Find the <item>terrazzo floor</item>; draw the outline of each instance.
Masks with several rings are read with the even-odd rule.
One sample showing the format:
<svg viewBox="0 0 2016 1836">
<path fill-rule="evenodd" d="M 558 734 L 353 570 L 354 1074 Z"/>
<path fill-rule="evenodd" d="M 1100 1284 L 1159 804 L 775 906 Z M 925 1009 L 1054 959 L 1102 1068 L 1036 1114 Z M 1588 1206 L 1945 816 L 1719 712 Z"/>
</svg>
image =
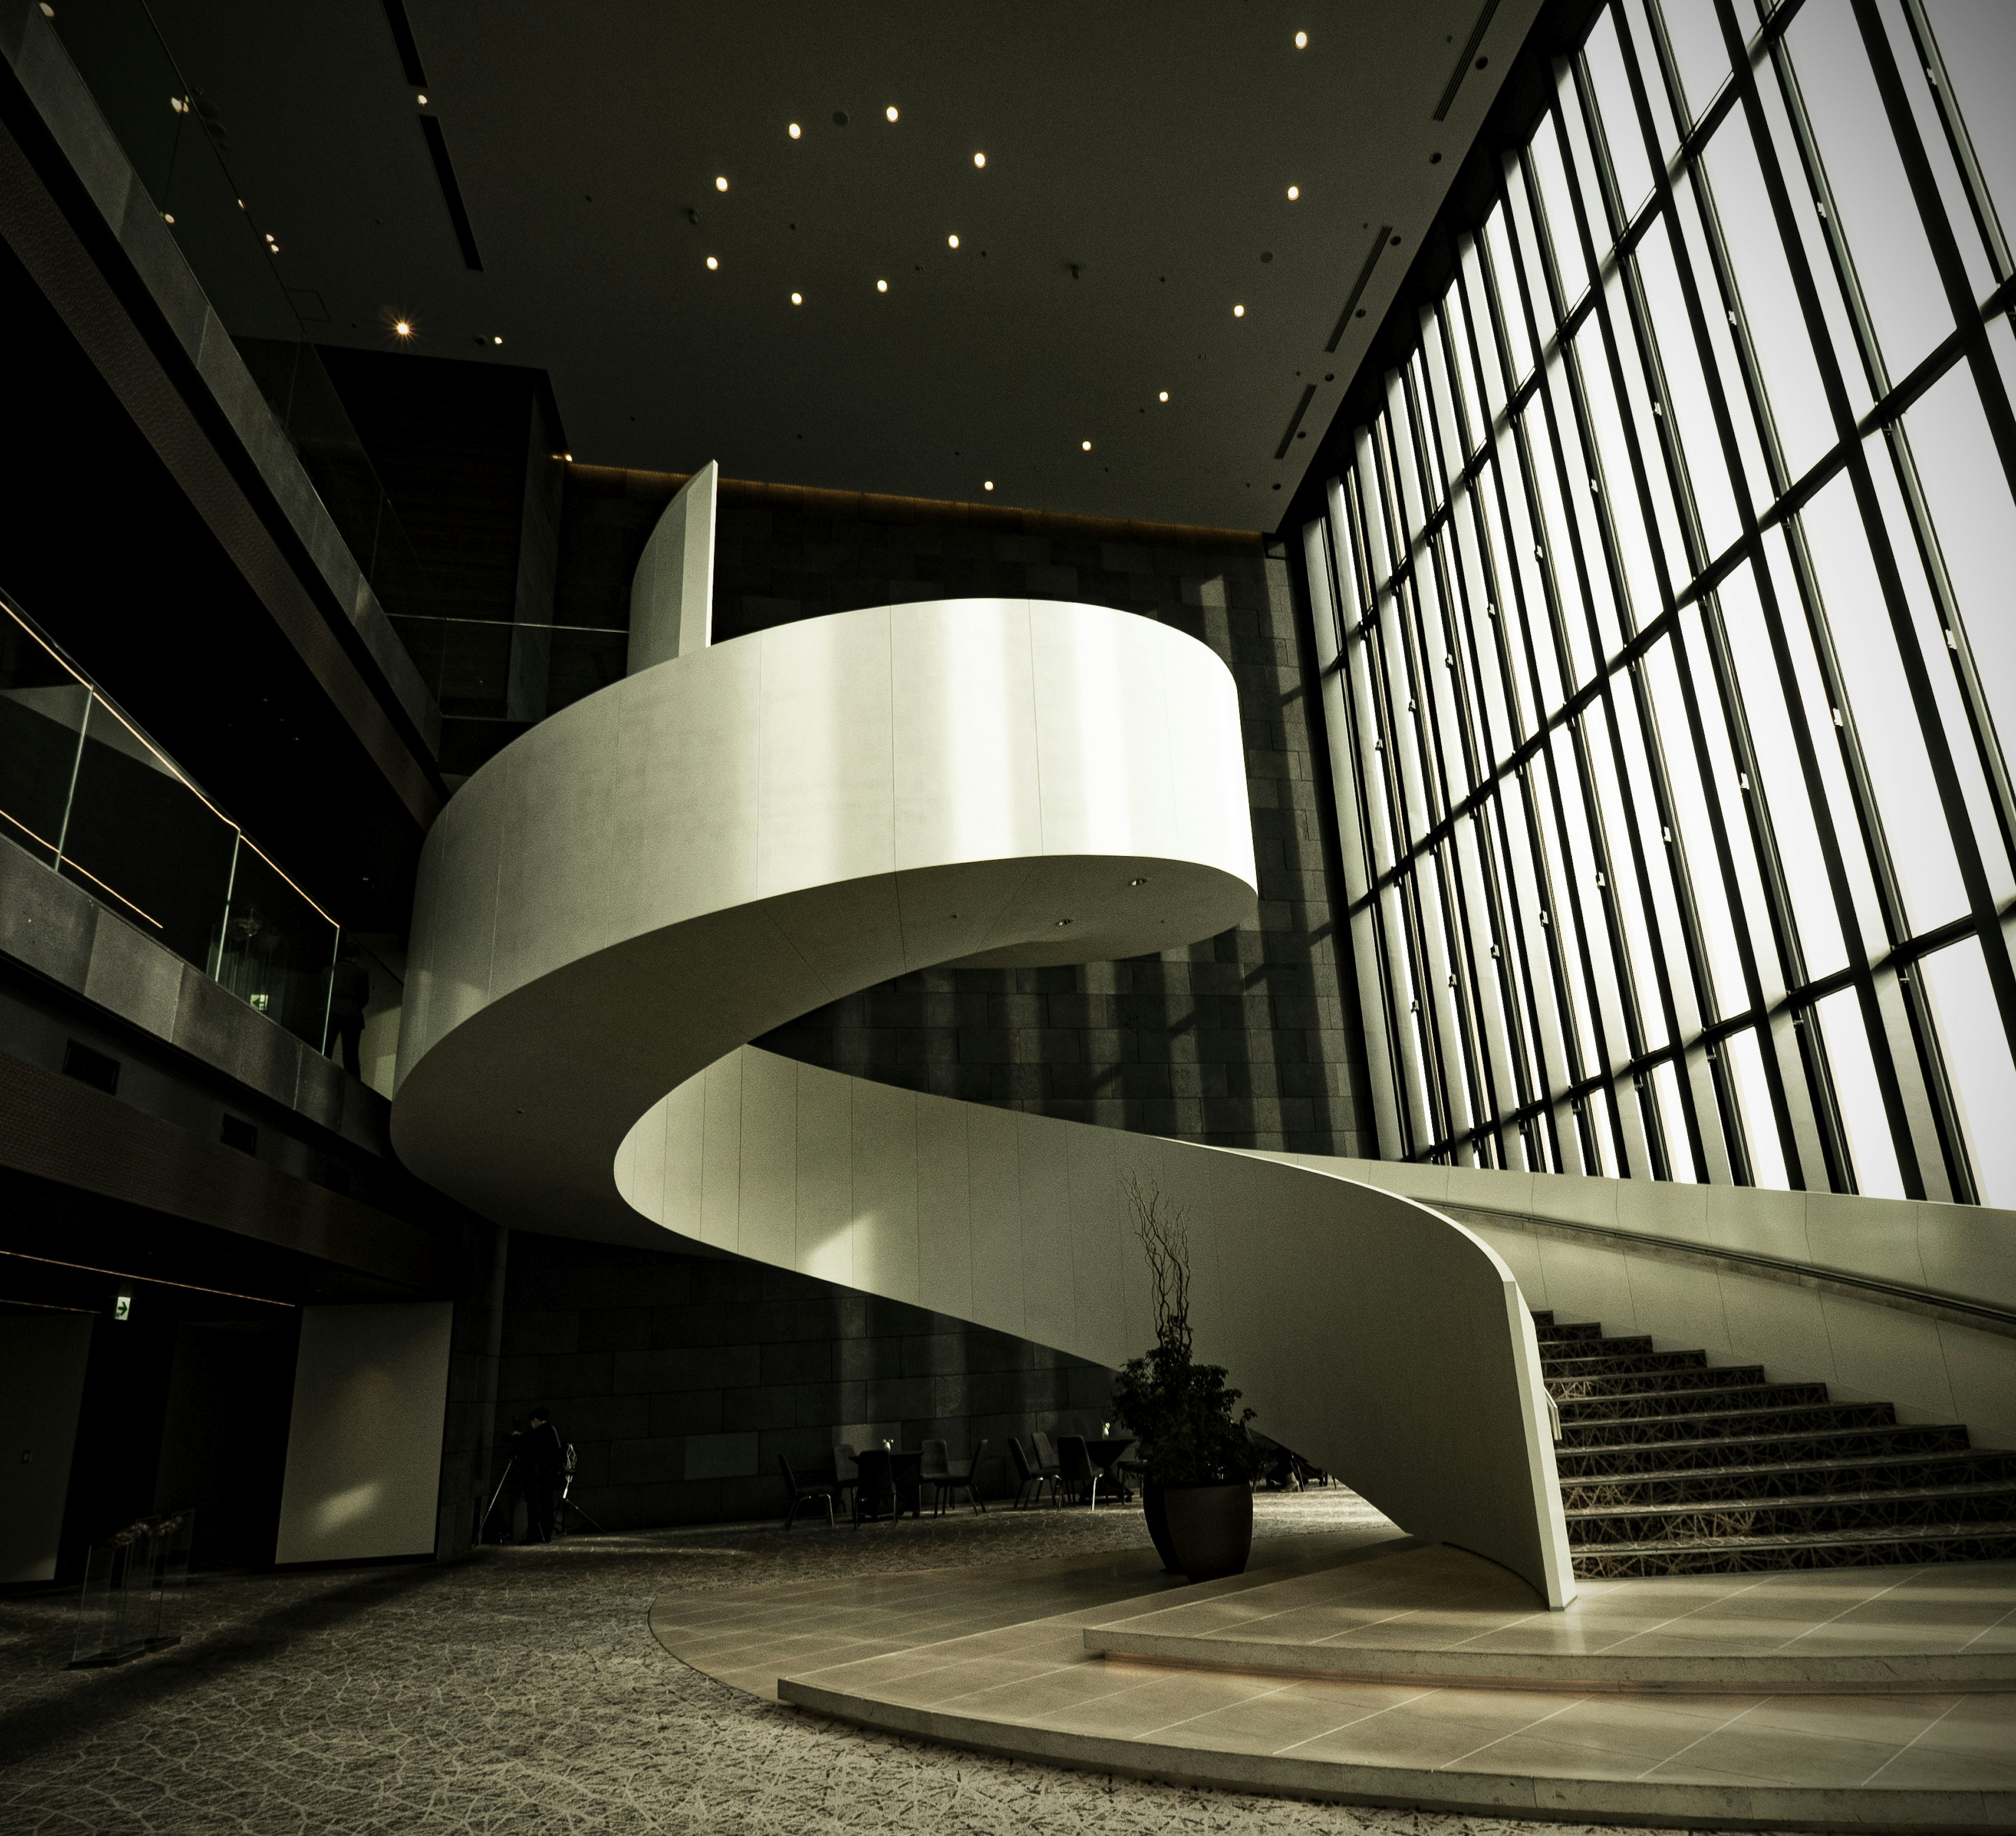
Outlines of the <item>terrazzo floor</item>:
<svg viewBox="0 0 2016 1836">
<path fill-rule="evenodd" d="M 459 1833 L 970 1831 L 1007 1836 L 1075 1833 L 1445 1833 L 1564 1827 L 1348 1809 L 1177 1788 L 982 1756 L 844 1727 L 735 1690 L 672 1658 L 650 1631 L 651 1604 L 675 1593 L 1143 1550 L 1147 1539 L 1139 1510 L 1007 1513 L 853 1531 L 720 1528 L 569 1539 L 549 1547 L 492 1549 L 465 1565 L 199 1579 L 190 1592 L 182 1645 L 112 1672 L 66 1671 L 74 1603 L 68 1593 L 0 1598 L 0 1828 L 13 1836 L 135 1832 L 173 1836 Z M 1352 1495 L 1334 1491 L 1257 1501 L 1262 1543 L 1384 1527 Z"/>
</svg>

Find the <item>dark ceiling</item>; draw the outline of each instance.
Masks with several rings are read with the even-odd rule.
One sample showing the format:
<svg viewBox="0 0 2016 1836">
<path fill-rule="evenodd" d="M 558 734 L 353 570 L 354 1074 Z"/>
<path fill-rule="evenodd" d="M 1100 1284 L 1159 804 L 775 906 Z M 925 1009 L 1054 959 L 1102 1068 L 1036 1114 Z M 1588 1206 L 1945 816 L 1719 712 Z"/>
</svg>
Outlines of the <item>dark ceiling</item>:
<svg viewBox="0 0 2016 1836">
<path fill-rule="evenodd" d="M 276 8 L 268 0 L 155 0 L 154 16 L 208 116 L 224 126 L 232 175 L 320 340 L 395 347 L 387 319 L 407 316 L 419 351 L 548 369 L 578 459 L 682 472 L 717 458 L 727 476 L 948 499 L 981 499 L 1059 510 L 1251 528 L 1276 523 L 1539 6 L 1535 0 L 1376 0 L 1028 6 L 552 5 L 549 0 L 411 0 L 405 10 L 427 84 L 423 109 L 380 0 Z M 438 121 L 482 267 L 467 268 L 420 117 Z M 1381 223 L 1395 235 L 1336 347 L 1327 351 Z M 1316 389 L 1284 457 L 1276 459 L 1307 386 Z M 1445 121 L 1432 119 L 1461 70 Z"/>
</svg>

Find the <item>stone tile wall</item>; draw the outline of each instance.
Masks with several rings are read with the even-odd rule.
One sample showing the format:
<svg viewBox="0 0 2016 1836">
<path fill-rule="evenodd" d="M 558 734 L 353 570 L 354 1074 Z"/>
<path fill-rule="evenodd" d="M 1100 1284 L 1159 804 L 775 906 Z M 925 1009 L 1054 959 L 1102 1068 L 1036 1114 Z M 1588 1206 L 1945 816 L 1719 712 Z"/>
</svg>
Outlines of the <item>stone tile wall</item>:
<svg viewBox="0 0 2016 1836">
<path fill-rule="evenodd" d="M 776 1461 L 782 1453 L 803 1474 L 829 1468 L 837 1442 L 861 1446 L 888 1437 L 907 1449 L 938 1437 L 961 1459 L 988 1438 L 982 1492 L 1002 1496 L 1009 1490 L 1006 1437 L 1096 1432 L 1110 1409 L 1110 1370 L 916 1308 L 728 1257 L 661 1254 L 514 1233 L 511 1240 L 496 1405 L 497 1434 L 543 1402 L 580 1456 L 575 1496 L 608 1529 L 782 1516 L 785 1495 Z"/>
</svg>

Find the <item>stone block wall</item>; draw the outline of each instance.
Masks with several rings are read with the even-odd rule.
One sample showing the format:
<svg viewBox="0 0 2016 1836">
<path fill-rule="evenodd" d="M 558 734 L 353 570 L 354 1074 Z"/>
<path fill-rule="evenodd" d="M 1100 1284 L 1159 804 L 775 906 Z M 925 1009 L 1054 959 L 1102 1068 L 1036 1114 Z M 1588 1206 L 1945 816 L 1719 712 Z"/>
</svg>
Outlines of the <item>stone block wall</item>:
<svg viewBox="0 0 2016 1836">
<path fill-rule="evenodd" d="M 1110 1410 L 1111 1370 L 921 1309 L 729 1257 L 626 1249 L 514 1232 L 511 1240 L 496 1396 L 497 1435 L 543 1402 L 580 1456 L 575 1496 L 607 1529 L 783 1517 L 785 1493 L 776 1463 L 781 1453 L 802 1474 L 830 1469 L 836 1442 L 861 1446 L 887 1438 L 913 1449 L 927 1437 L 944 1438 L 955 1457 L 968 1458 L 983 1437 L 992 1444 L 981 1473 L 984 1495 L 1009 1495 L 1007 1436 L 1096 1433 Z"/>
</svg>

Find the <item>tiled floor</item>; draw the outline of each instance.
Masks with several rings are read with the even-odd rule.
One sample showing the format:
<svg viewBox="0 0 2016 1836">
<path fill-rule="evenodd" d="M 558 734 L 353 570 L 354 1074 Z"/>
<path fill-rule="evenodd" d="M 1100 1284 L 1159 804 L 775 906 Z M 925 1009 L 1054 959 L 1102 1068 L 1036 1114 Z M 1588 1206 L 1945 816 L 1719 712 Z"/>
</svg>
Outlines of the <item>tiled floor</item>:
<svg viewBox="0 0 2016 1836">
<path fill-rule="evenodd" d="M 571 1539 L 549 1547 L 494 1549 L 466 1566 L 202 1579 L 193 1593 L 183 1644 L 113 1671 L 68 1672 L 73 1594 L 0 1596 L 0 1831 L 11 1836 L 851 1836 L 862 1830 L 988 1836 L 1465 1836 L 1453 1820 L 1359 1813 L 1237 1793 L 1208 1793 L 985 1756 L 821 1721 L 726 1687 L 671 1657 L 649 1631 L 653 1604 L 742 1588 L 1013 1565 L 1051 1557 L 1141 1557 L 1147 1539 L 1139 1511 L 992 1513 L 860 1534 L 745 1526 Z M 1348 1494 L 1316 1492 L 1308 1500 L 1262 1500 L 1262 1531 L 1269 1543 L 1384 1522 Z"/>
<path fill-rule="evenodd" d="M 1187 1594 L 1092 1629 L 1087 1643 L 1110 1654 L 1256 1667 L 1569 1680 L 1616 1687 L 1759 1683 L 1774 1690 L 1807 1684 L 1838 1688 L 1946 1683 L 1960 1688 L 2016 1685 L 2016 1563 L 1954 1564 L 1914 1568 L 1870 1568 L 1579 1582 L 1578 1598 L 1563 1612 L 1546 1612 L 1517 1578 L 1478 1558 L 1442 1546 L 1348 1564 L 1198 1600 Z"/>
<path fill-rule="evenodd" d="M 942 1575 L 916 1644 L 893 1619 L 879 1629 L 873 1589 L 821 1590 L 822 1616 L 801 1647 L 809 1661 L 783 1672 L 782 1699 L 870 1726 L 1029 1757 L 1192 1781 L 1476 1813 L 1495 1809 L 1674 1820 L 2016 1829 L 2016 1694 L 1908 1689 L 1849 1695 L 1737 1690 L 1634 1694 L 1575 1688 L 1476 1687 L 1421 1680 L 1262 1674 L 1096 1656 L 1085 1651 L 1085 1629 L 1121 1618 L 1089 1599 L 1020 1623 L 999 1622 L 1015 1594 L 1032 1604 L 1076 1587 L 1089 1595 L 1129 1577 L 1111 1564 L 1015 1577 Z M 1834 1650 L 1957 1649 L 2006 1637 L 2016 1579 L 2006 1568 L 1617 1583 L 1594 1594 L 1579 1634 L 1557 1615 L 1525 1632 L 1517 1588 L 1446 1552 L 1389 1553 L 1363 1535 L 1305 1550 L 1301 1573 L 1248 1575 L 1147 1609 L 1149 1619 L 1238 1629 L 1342 1591 L 1367 1601 L 1396 1591 L 1412 1599 L 1424 1626 L 1446 1644 L 1483 1634 L 1546 1648 L 1668 1637 L 1657 1629 L 1694 1614 L 1722 1629 L 1701 1633 L 1690 1655 L 1724 1635 L 1740 1646 L 1831 1640 Z M 755 1679 L 776 1656 L 777 1602 L 754 1589 L 719 1606 L 694 1650 L 715 1674 Z M 1438 1613 L 1420 1604 L 1437 1574 L 1464 1593 L 1460 1607 Z M 970 1585 L 977 1619 L 972 1633 L 950 1636 Z M 746 1665 L 736 1650 L 738 1628 L 765 1658 Z M 686 1636 L 661 1612 L 656 1623 L 669 1643 Z"/>
</svg>

